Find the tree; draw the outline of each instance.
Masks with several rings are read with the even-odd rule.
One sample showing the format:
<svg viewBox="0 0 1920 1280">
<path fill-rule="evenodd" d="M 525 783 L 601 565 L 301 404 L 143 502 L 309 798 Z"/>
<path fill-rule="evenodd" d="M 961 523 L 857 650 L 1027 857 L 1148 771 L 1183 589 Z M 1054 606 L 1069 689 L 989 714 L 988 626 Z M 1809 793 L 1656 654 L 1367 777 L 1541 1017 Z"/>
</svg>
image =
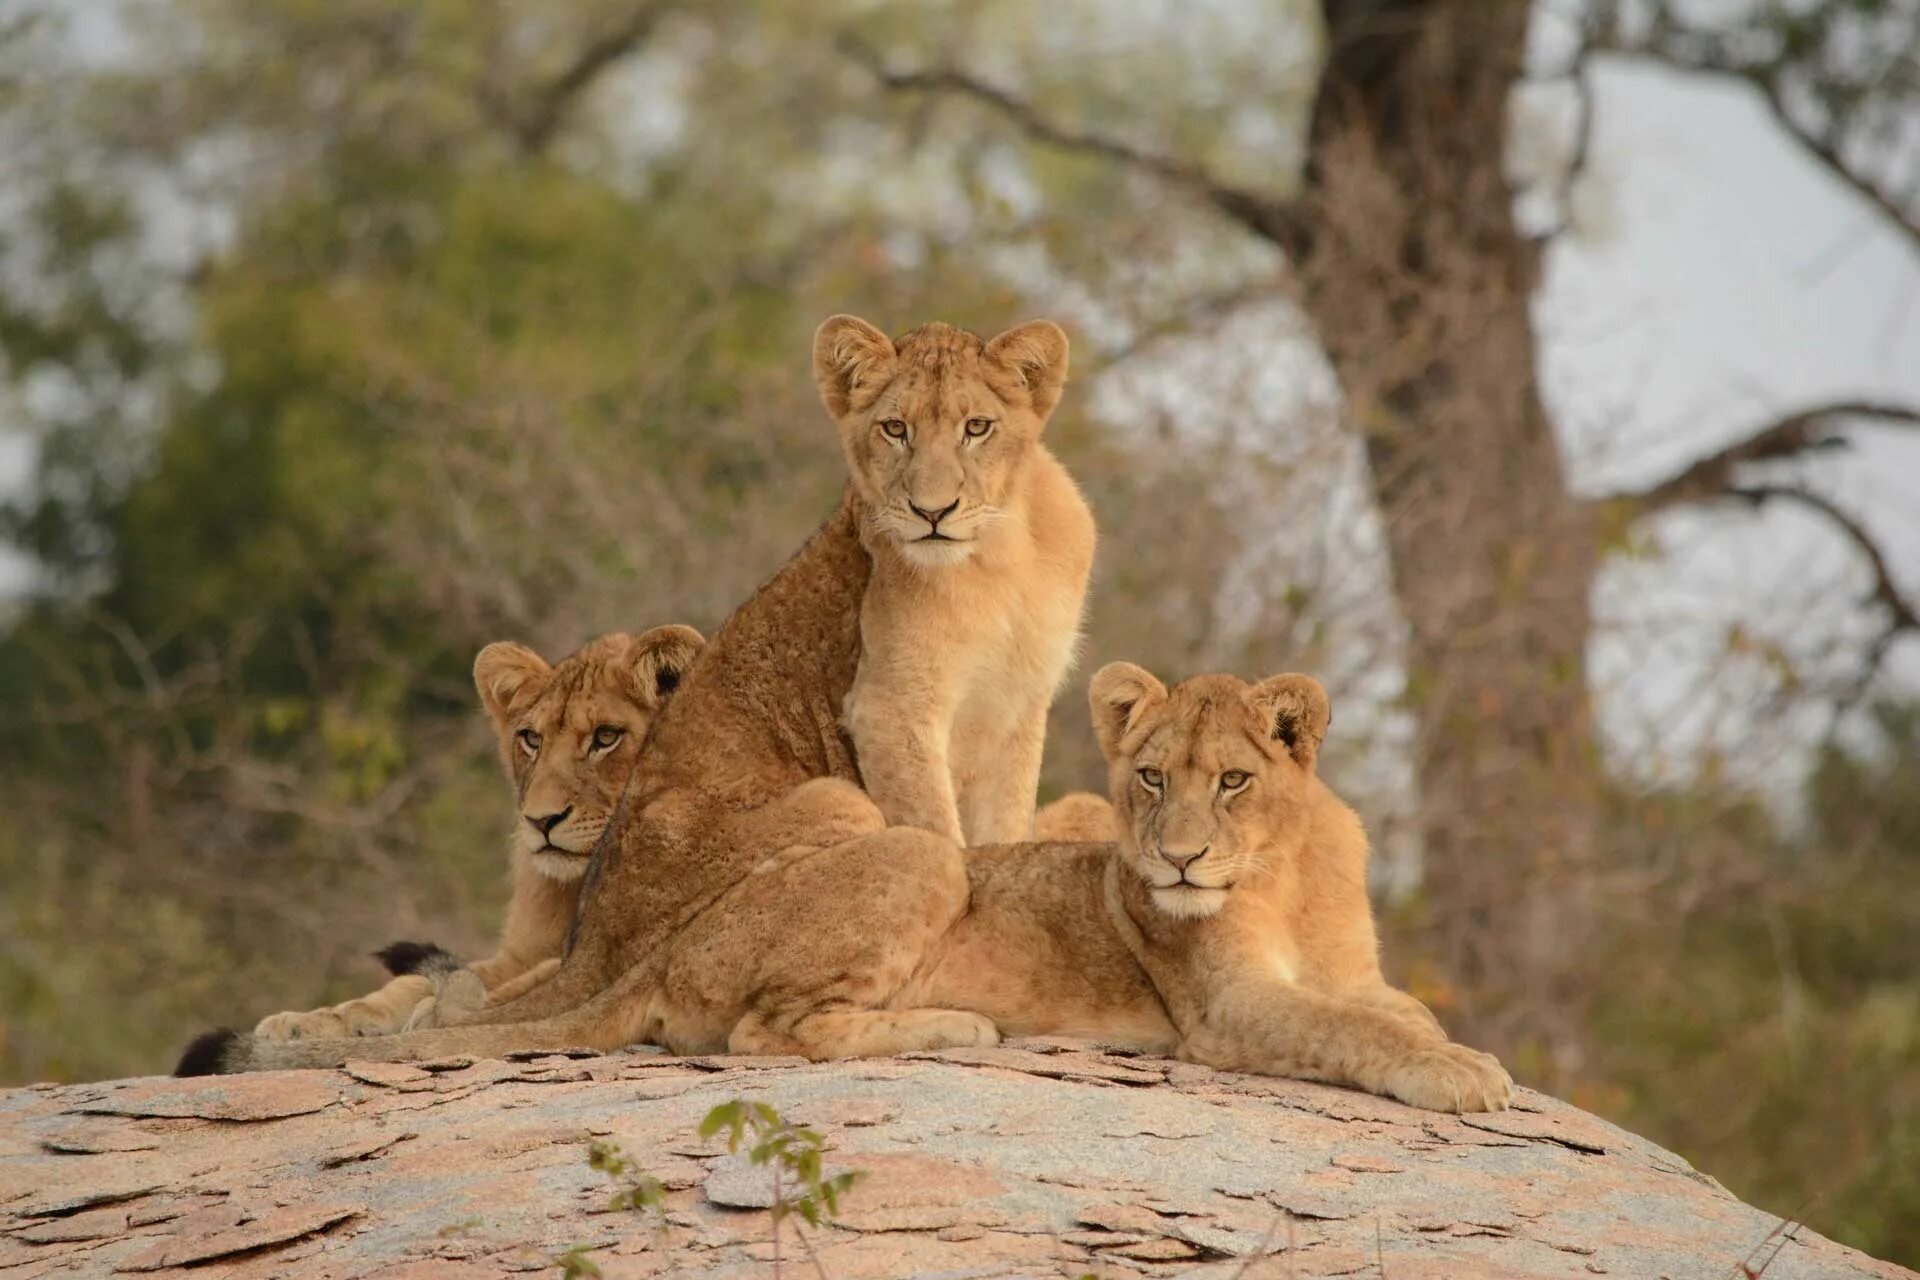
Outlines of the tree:
<svg viewBox="0 0 1920 1280">
<path fill-rule="evenodd" d="M 1409 631 L 1406 701 L 1414 717 L 1430 918 L 1444 965 L 1476 994 L 1475 1020 L 1510 1044 L 1519 1018 L 1538 1031 L 1567 1031 L 1576 993 L 1567 982 L 1585 923 L 1574 889 L 1592 859 L 1602 783 L 1585 672 L 1593 584 L 1610 542 L 1641 516 L 1684 502 L 1793 500 L 1823 514 L 1861 548 L 1875 577 L 1872 605 L 1886 622 L 1886 639 L 1914 630 L 1916 616 L 1861 524 L 1809 489 L 1748 479 L 1747 465 L 1843 442 L 1847 423 L 1862 418 L 1913 424 L 1920 415 L 1908 405 L 1810 405 L 1643 493 L 1593 500 L 1573 493 L 1540 391 L 1529 305 L 1539 280 L 1541 241 L 1516 226 L 1506 163 L 1510 90 L 1525 73 L 1530 5 L 1520 0 L 1323 0 L 1324 53 L 1296 189 L 1284 173 L 1262 187 L 1227 177 L 1189 153 L 1151 148 L 1052 112 L 961 62 L 905 67 L 854 39 L 847 48 L 891 91 L 971 99 L 1042 147 L 1100 158 L 1178 189 L 1286 256 L 1282 286 L 1312 324 L 1344 389 L 1346 421 L 1363 442 L 1373 496 L 1387 530 L 1394 594 Z M 1810 37 L 1790 26 L 1777 61 L 1741 74 L 1784 85 L 1788 61 L 1806 57 Z M 1912 230 L 1912 205 L 1869 187 L 1874 206 Z M 1825 162 L 1847 169 L 1838 141 L 1818 142 Z M 1732 41 L 1695 51 L 1702 61 L 1731 57 Z M 1672 22 L 1653 25 L 1649 41 L 1676 34 Z M 1597 22 L 1587 36 L 1592 48 L 1610 28 Z M 1790 20 L 1768 7 L 1757 22 Z M 1859 14 L 1899 7 L 1862 2 Z"/>
</svg>

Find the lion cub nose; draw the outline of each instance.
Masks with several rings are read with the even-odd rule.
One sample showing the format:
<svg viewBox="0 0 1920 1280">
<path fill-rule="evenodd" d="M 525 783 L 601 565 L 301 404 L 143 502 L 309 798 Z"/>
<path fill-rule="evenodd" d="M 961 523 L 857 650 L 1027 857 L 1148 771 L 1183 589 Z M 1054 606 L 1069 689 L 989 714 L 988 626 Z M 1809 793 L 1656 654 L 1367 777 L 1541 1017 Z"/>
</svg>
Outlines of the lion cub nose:
<svg viewBox="0 0 1920 1280">
<path fill-rule="evenodd" d="M 940 521 L 955 511 L 960 503 L 957 498 L 937 511 L 930 511 L 911 501 L 908 504 L 911 510 L 928 524 L 930 528 L 937 528 Z"/>
<path fill-rule="evenodd" d="M 1210 843 L 1192 851 L 1178 851 L 1162 846 L 1159 852 L 1162 858 L 1183 872 L 1189 866 L 1204 857 L 1210 849 Z"/>
<path fill-rule="evenodd" d="M 557 812 L 543 815 L 528 814 L 524 815 L 529 824 L 544 836 L 548 836 L 571 814 L 571 805 Z"/>
</svg>

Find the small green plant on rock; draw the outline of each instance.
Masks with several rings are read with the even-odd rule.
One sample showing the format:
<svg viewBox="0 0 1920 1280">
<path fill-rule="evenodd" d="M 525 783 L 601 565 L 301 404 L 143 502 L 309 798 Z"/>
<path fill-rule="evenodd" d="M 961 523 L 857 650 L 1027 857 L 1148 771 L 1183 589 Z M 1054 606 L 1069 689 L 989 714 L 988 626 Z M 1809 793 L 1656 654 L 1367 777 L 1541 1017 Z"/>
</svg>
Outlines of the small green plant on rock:
<svg viewBox="0 0 1920 1280">
<path fill-rule="evenodd" d="M 588 1162 L 591 1168 L 603 1173 L 616 1184 L 617 1189 L 609 1204 L 610 1211 L 651 1212 L 663 1227 L 665 1222 L 665 1187 L 658 1179 L 646 1173 L 627 1157 L 618 1144 L 596 1139 L 589 1143 Z"/>
<path fill-rule="evenodd" d="M 589 1255 L 593 1246 L 575 1245 L 556 1258 L 563 1280 L 603 1280 L 604 1274 Z"/>
<path fill-rule="evenodd" d="M 604 1174 L 615 1183 L 615 1190 L 607 1208 L 614 1212 L 630 1211 L 652 1214 L 659 1231 L 666 1231 L 665 1185 L 633 1162 L 616 1143 L 596 1139 L 589 1142 L 588 1163 L 591 1168 Z M 575 1245 L 554 1259 L 564 1280 L 598 1280 L 605 1274 L 589 1255 L 595 1246 Z"/>
<path fill-rule="evenodd" d="M 854 1169 L 828 1176 L 823 1173 L 824 1138 L 812 1128 L 794 1125 L 768 1104 L 736 1099 L 712 1108 L 698 1129 L 704 1139 L 726 1132 L 729 1152 L 738 1154 L 744 1146 L 750 1164 L 769 1167 L 772 1182 L 773 1264 L 776 1278 L 781 1270 L 781 1222 L 794 1216 L 815 1227 L 839 1214 L 839 1200 L 865 1173 Z M 827 1275 L 798 1221 L 794 1230 L 819 1276 Z"/>
</svg>

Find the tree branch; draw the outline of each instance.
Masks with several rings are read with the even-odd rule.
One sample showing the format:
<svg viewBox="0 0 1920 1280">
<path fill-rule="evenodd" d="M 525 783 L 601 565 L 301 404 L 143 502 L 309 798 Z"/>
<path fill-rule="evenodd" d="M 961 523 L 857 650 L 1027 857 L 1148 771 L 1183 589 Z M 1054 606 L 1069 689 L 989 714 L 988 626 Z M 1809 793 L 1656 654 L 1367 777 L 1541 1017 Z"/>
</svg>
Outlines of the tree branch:
<svg viewBox="0 0 1920 1280">
<path fill-rule="evenodd" d="M 1296 257 L 1308 243 L 1307 225 L 1287 200 L 1273 193 L 1257 191 L 1230 183 L 1191 161 L 1152 152 L 1115 138 L 1081 129 L 1053 120 L 1010 92 L 953 67 L 903 72 L 889 68 L 877 52 L 850 34 L 843 34 L 838 42 L 843 52 L 870 72 L 886 88 L 897 91 L 943 94 L 971 99 L 998 112 L 1034 141 L 1060 150 L 1104 158 L 1154 176 L 1199 195 L 1227 217 Z"/>
<path fill-rule="evenodd" d="M 1920 408 L 1873 401 L 1842 401 L 1803 410 L 1770 424 L 1741 440 L 1699 460 L 1663 483 L 1636 493 L 1614 495 L 1611 500 L 1629 502 L 1641 513 L 1654 512 L 1684 503 L 1726 496 L 1735 489 L 1734 472 L 1743 465 L 1803 455 L 1812 452 L 1848 446 L 1840 425 L 1847 420 L 1865 420 L 1887 425 L 1920 427 Z"/>
<path fill-rule="evenodd" d="M 673 6 L 673 0 L 651 0 L 635 6 L 620 22 L 596 38 L 588 41 L 564 69 L 533 92 L 530 104 L 512 115 L 509 122 L 520 149 L 531 155 L 542 153 L 549 146 L 580 96 L 596 82 L 604 72 L 642 46 Z"/>
<path fill-rule="evenodd" d="M 1664 4 L 1654 10 L 1645 32 L 1636 38 L 1624 34 L 1618 5 L 1609 7 L 1590 29 L 1589 47 L 1613 54 L 1645 60 L 1677 70 L 1735 77 L 1754 86 L 1779 127 L 1802 151 L 1885 218 L 1886 222 L 1920 253 L 1920 210 L 1913 209 L 1849 165 L 1841 152 L 1840 134 L 1848 121 L 1841 111 L 1825 130 L 1817 130 L 1796 119 L 1789 107 L 1786 80 L 1796 66 L 1785 52 L 1761 60 L 1742 55 L 1743 47 L 1754 47 L 1755 41 L 1739 41 L 1740 33 L 1697 27 L 1674 15 Z M 1833 83 L 1825 86 L 1843 101 L 1869 98 L 1879 83 Z M 1884 91 L 1912 96 L 1912 88 L 1892 87 Z"/>
<path fill-rule="evenodd" d="M 1830 499 L 1804 486 L 1785 483 L 1738 483 L 1733 474 L 1743 465 L 1807 455 L 1813 451 L 1847 447 L 1849 442 L 1840 427 L 1848 420 L 1920 428 L 1920 408 L 1877 402 L 1838 402 L 1805 410 L 1779 420 L 1736 443 L 1699 460 L 1668 481 L 1636 494 L 1617 495 L 1612 501 L 1626 504 L 1634 515 L 1653 513 L 1689 502 L 1738 501 L 1757 509 L 1769 502 L 1788 502 L 1821 516 L 1863 556 L 1874 582 L 1865 602 L 1885 609 L 1888 623 L 1870 646 L 1852 697 L 1840 700 L 1844 708 L 1867 689 L 1894 641 L 1904 634 L 1920 634 L 1920 606 L 1903 592 L 1882 549 L 1865 526 Z"/>
<path fill-rule="evenodd" d="M 1882 550 L 1865 527 L 1829 499 L 1809 489 L 1790 485 L 1769 484 L 1736 487 L 1726 490 L 1726 498 L 1744 501 L 1757 508 L 1772 500 L 1791 502 L 1825 517 L 1864 557 L 1873 576 L 1874 584 L 1866 600 L 1884 607 L 1890 616 L 1889 636 L 1907 631 L 1920 632 L 1920 610 L 1903 595 Z"/>
</svg>

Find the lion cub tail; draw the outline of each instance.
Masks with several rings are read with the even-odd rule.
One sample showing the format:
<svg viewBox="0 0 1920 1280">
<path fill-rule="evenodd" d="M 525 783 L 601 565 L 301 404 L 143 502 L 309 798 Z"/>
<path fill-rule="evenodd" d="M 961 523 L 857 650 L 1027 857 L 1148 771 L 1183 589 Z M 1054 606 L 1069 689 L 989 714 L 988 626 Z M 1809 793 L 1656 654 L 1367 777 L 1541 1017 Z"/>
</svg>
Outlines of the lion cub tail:
<svg viewBox="0 0 1920 1280">
<path fill-rule="evenodd" d="M 607 1035 L 604 1028 L 584 1027 L 579 1019 L 565 1016 L 543 1022 L 437 1029 L 369 1037 L 301 1040 L 270 1040 L 224 1028 L 205 1032 L 189 1044 L 172 1072 L 177 1078 L 274 1070 L 337 1068 L 351 1061 L 399 1063 L 460 1057 L 503 1058 L 522 1054 L 584 1049 L 607 1051 L 628 1042 L 626 1035 Z"/>
</svg>

